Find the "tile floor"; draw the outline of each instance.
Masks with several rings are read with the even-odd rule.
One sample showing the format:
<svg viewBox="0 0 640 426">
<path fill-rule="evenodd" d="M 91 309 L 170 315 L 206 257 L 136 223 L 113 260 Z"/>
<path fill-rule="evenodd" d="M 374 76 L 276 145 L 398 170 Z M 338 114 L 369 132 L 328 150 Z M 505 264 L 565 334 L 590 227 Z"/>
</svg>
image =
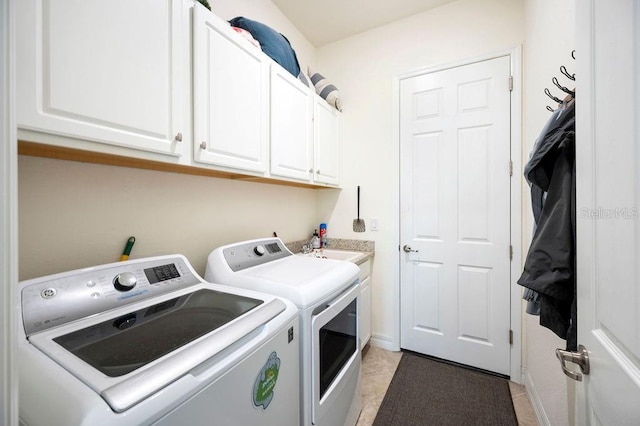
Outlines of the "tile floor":
<svg viewBox="0 0 640 426">
<path fill-rule="evenodd" d="M 402 352 L 392 352 L 379 348 L 367 345 L 363 353 L 362 382 L 363 408 L 356 426 L 371 426 L 402 355 Z M 524 386 L 509 381 L 510 388 L 519 426 L 538 426 L 535 415 L 525 390 Z"/>
</svg>

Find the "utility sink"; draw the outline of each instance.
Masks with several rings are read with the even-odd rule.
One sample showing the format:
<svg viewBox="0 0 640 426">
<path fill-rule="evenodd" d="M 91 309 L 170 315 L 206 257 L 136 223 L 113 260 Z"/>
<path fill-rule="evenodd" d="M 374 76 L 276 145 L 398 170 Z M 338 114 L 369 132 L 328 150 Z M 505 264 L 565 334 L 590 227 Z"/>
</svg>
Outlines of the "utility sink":
<svg viewBox="0 0 640 426">
<path fill-rule="evenodd" d="M 299 253 L 298 255 L 310 257 L 324 258 L 331 259 L 335 260 L 348 261 L 352 262 L 363 254 L 363 253 L 353 251 L 349 251 L 330 249 L 324 249 L 320 250 L 315 250 L 309 253 Z"/>
</svg>

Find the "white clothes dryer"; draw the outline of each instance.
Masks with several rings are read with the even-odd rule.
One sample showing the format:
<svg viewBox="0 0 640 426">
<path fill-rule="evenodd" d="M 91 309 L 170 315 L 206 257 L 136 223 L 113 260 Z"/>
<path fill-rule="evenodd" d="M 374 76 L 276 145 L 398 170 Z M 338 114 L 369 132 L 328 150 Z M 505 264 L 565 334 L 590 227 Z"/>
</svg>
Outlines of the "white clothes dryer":
<svg viewBox="0 0 640 426">
<path fill-rule="evenodd" d="M 349 262 L 293 255 L 279 238 L 266 238 L 230 244 L 213 250 L 208 258 L 205 279 L 223 283 L 227 285 L 273 294 L 290 300 L 298 307 L 300 313 L 301 393 L 301 425 L 339 426 L 343 425 L 352 426 L 356 423 L 362 407 L 360 388 L 361 358 L 358 330 L 359 267 Z"/>
</svg>

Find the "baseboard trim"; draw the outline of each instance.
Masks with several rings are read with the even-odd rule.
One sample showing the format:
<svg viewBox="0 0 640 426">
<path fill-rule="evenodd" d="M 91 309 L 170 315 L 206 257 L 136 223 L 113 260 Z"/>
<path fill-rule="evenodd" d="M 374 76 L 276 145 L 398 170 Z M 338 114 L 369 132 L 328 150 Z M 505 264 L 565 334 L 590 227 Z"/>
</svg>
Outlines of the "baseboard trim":
<svg viewBox="0 0 640 426">
<path fill-rule="evenodd" d="M 393 342 L 391 337 L 378 335 L 373 334 L 369 341 L 370 345 L 390 351 L 395 352 L 399 350 L 393 346 Z"/>
<path fill-rule="evenodd" d="M 540 426 L 552 426 L 547 416 L 538 393 L 533 382 L 531 377 L 525 368 L 523 368 L 523 374 L 525 389 L 534 410 L 537 421 Z"/>
</svg>

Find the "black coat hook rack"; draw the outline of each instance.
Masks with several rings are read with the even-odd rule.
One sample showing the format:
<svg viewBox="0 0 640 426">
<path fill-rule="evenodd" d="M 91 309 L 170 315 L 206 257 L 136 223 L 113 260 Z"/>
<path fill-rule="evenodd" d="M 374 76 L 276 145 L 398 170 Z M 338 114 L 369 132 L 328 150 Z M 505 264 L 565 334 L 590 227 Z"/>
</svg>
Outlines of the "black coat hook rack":
<svg viewBox="0 0 640 426">
<path fill-rule="evenodd" d="M 554 76 L 552 79 L 552 84 L 566 94 L 572 98 L 575 98 L 575 90 L 572 90 L 565 86 L 561 84 L 557 77 Z M 564 65 L 560 65 L 560 73 L 570 80 L 575 82 L 575 73 L 570 73 Z M 545 87 L 544 93 L 557 104 L 562 104 L 564 101 L 553 95 L 549 89 Z M 551 112 L 555 110 L 551 107 L 546 105 L 546 109 Z M 572 50 L 571 56 L 575 61 L 575 50 Z"/>
</svg>

